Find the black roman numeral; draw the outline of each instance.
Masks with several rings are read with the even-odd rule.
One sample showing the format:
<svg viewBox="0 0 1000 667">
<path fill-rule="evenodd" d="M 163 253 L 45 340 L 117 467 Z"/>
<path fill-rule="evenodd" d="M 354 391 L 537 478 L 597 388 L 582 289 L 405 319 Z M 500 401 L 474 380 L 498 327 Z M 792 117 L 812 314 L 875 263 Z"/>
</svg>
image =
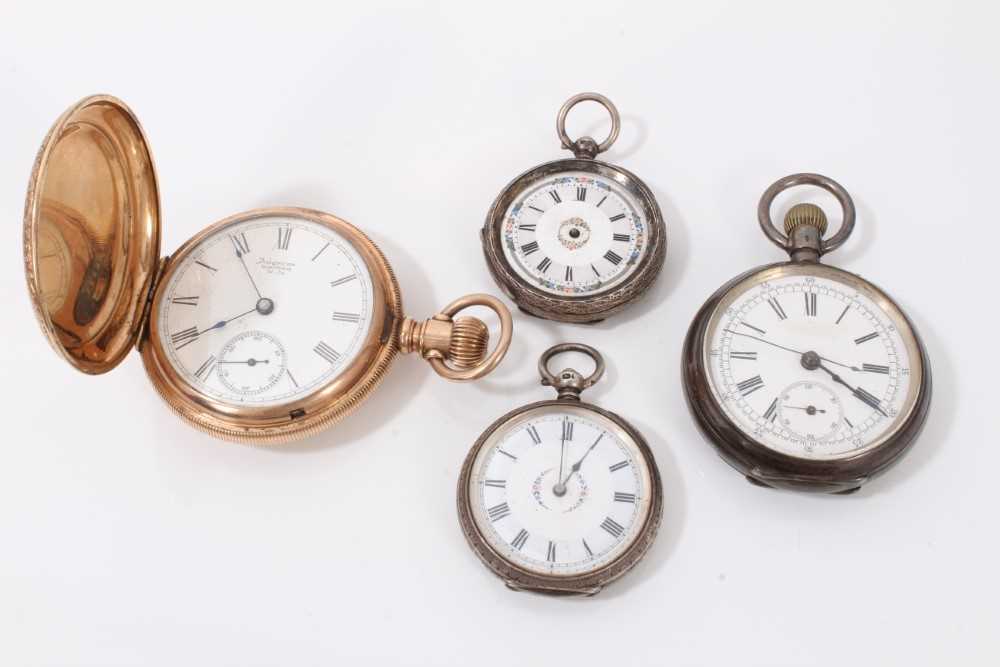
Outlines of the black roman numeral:
<svg viewBox="0 0 1000 667">
<path fill-rule="evenodd" d="M 594 274 L 595 274 L 599 279 L 601 274 L 600 273 L 594 264 L 591 264 L 591 267 Z"/>
<path fill-rule="evenodd" d="M 503 502 L 486 510 L 491 521 L 495 522 L 510 515 L 510 508 L 506 502 Z"/>
<path fill-rule="evenodd" d="M 286 226 L 284 227 L 279 227 L 277 231 L 278 233 L 278 249 L 283 250 L 287 250 L 289 245 L 290 239 L 293 231 L 291 227 Z"/>
<path fill-rule="evenodd" d="M 175 297 L 172 299 L 172 303 L 180 305 L 197 306 L 199 298 L 198 296 L 186 296 L 182 297 Z"/>
<path fill-rule="evenodd" d="M 573 441 L 573 433 L 574 423 L 568 420 L 569 419 L 564 419 L 562 426 L 562 441 Z"/>
<path fill-rule="evenodd" d="M 846 416 L 844 418 L 845 423 L 852 429 L 854 428 L 854 426 Z"/>
<path fill-rule="evenodd" d="M 612 250 L 608 250 L 603 257 L 613 264 L 617 266 L 621 262 L 623 258 Z"/>
<path fill-rule="evenodd" d="M 775 398 L 770 405 L 763 415 L 764 419 L 773 422 L 776 420 L 777 416 L 776 410 L 777 408 L 778 400 L 779 399 Z"/>
<path fill-rule="evenodd" d="M 537 212 L 541 213 L 545 212 L 543 210 L 535 206 L 531 205 L 530 205 L 527 207 Z"/>
<path fill-rule="evenodd" d="M 759 374 L 755 376 L 747 379 L 737 384 L 737 389 L 741 392 L 744 397 L 764 387 L 764 383 Z"/>
<path fill-rule="evenodd" d="M 624 531 L 624 527 L 619 524 L 610 517 L 607 517 L 600 525 L 604 530 L 616 538 L 620 538 Z"/>
<path fill-rule="evenodd" d="M 577 187 L 576 193 L 576 197 L 577 201 L 586 201 L 587 189 L 584 187 Z"/>
<path fill-rule="evenodd" d="M 565 281 L 568 282 L 572 282 L 573 278 L 573 267 L 569 266 L 566 267 L 565 276 Z"/>
<path fill-rule="evenodd" d="M 538 270 L 539 270 L 543 273 L 545 273 L 552 263 L 551 259 L 545 256 L 537 266 Z"/>
<path fill-rule="evenodd" d="M 624 468 L 629 467 L 629 463 L 626 459 L 622 461 L 617 463 L 610 466 L 609 467 L 610 472 L 615 472 Z"/>
<path fill-rule="evenodd" d="M 609 217 L 609 219 L 613 222 L 615 222 L 623 219 L 627 216 L 623 213 L 622 213 Z"/>
<path fill-rule="evenodd" d="M 488 479 L 484 481 L 484 485 L 488 487 L 499 488 L 506 488 L 506 480 Z"/>
<path fill-rule="evenodd" d="M 890 370 L 889 366 L 876 364 L 862 363 L 862 370 L 866 372 L 878 373 L 885 374 L 889 374 Z"/>
<path fill-rule="evenodd" d="M 853 341 L 858 345 L 862 344 L 871 340 L 878 338 L 879 334 L 877 332 L 874 332 L 858 338 Z"/>
<path fill-rule="evenodd" d="M 211 370 L 214 369 L 214 363 L 216 359 L 215 355 L 210 355 L 208 359 L 196 370 L 194 374 L 197 379 L 205 379 L 211 374 Z"/>
<path fill-rule="evenodd" d="M 537 445 L 541 443 L 541 439 L 534 425 L 528 425 L 526 430 L 534 444 Z"/>
<path fill-rule="evenodd" d="M 804 293 L 805 305 L 805 312 L 807 316 L 815 317 L 817 314 L 817 294 L 813 293 Z"/>
<path fill-rule="evenodd" d="M 250 249 L 245 232 L 241 232 L 237 234 L 230 234 L 229 237 L 233 244 L 235 250 L 238 256 L 248 253 Z"/>
<path fill-rule="evenodd" d="M 522 252 L 527 256 L 539 250 L 539 245 L 537 241 L 533 241 L 523 245 L 521 247 Z"/>
<path fill-rule="evenodd" d="M 299 385 L 290 371 L 286 367 L 285 371 L 289 379 L 294 386 L 295 388 L 299 388 Z"/>
<path fill-rule="evenodd" d="M 345 284 L 354 280 L 357 278 L 357 274 L 351 274 L 330 282 L 330 287 L 336 287 Z"/>
<path fill-rule="evenodd" d="M 517 227 L 521 230 L 534 232 L 536 229 L 537 225 L 535 224 L 522 224 Z"/>
<path fill-rule="evenodd" d="M 766 331 L 748 323 L 744 321 L 738 323 L 751 329 L 756 331 L 762 335 L 766 335 Z"/>
<path fill-rule="evenodd" d="M 199 260 L 195 260 L 195 263 L 213 272 L 217 272 L 217 269 Z"/>
<path fill-rule="evenodd" d="M 321 340 L 313 349 L 313 351 L 331 364 L 336 363 L 339 359 L 341 355 L 326 343 Z"/>
<path fill-rule="evenodd" d="M 837 319 L 835 323 L 835 324 L 839 324 L 847 313 L 850 307 L 850 305 L 846 305 L 839 317 Z"/>
<path fill-rule="evenodd" d="M 585 539 L 582 539 L 582 544 L 588 555 L 588 557 L 593 557 L 593 552 L 589 546 Z"/>
<path fill-rule="evenodd" d="M 781 321 L 787 319 L 787 316 L 781 305 L 776 298 L 772 297 L 767 299 L 767 301 Z"/>
<path fill-rule="evenodd" d="M 758 357 L 758 352 L 740 352 L 734 351 L 729 353 L 730 359 L 735 359 L 752 360 L 756 361 Z"/>
<path fill-rule="evenodd" d="M 502 454 L 515 461 L 517 461 L 517 457 L 514 455 L 502 449 L 497 448 L 498 453 Z"/>
<path fill-rule="evenodd" d="M 636 500 L 636 495 L 630 493 L 614 492 L 614 502 L 622 502 L 626 503 L 635 504 Z"/>
<path fill-rule="evenodd" d="M 607 198 L 607 195 L 605 195 L 595 206 L 599 208 Z"/>
<path fill-rule="evenodd" d="M 557 204 L 562 202 L 561 198 L 557 191 L 553 190 L 549 191 L 550 197 L 551 196 L 555 203 L 557 203 Z"/>
<path fill-rule="evenodd" d="M 529 534 L 526 530 L 522 528 L 517 534 L 511 544 L 516 550 L 521 550 L 528 538 Z"/>
<path fill-rule="evenodd" d="M 353 313 L 346 313 L 335 311 L 332 316 L 332 319 L 335 321 L 353 323 L 358 323 L 360 320 L 360 315 Z"/>
<path fill-rule="evenodd" d="M 631 236 L 627 234 L 616 233 L 612 235 L 614 241 L 625 242 L 627 243 L 631 241 Z"/>
<path fill-rule="evenodd" d="M 176 350 L 178 350 L 191 343 L 197 340 L 200 334 L 197 327 L 190 327 L 190 328 L 180 331 L 171 335 L 171 340 L 174 345 Z"/>
<path fill-rule="evenodd" d="M 548 544 L 547 556 L 546 558 L 548 562 L 555 562 L 556 558 L 556 546 L 553 541 L 549 541 Z"/>
</svg>

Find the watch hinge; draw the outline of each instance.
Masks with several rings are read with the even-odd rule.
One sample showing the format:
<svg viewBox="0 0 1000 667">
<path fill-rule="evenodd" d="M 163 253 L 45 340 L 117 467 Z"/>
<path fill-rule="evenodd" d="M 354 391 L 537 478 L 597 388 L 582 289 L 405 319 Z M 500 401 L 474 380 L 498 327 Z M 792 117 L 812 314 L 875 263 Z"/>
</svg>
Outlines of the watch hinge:
<svg viewBox="0 0 1000 667">
<path fill-rule="evenodd" d="M 170 256 L 164 256 L 158 262 L 157 268 L 150 281 L 150 285 L 145 298 L 140 316 L 138 335 L 135 344 L 135 349 L 141 352 L 143 345 L 148 334 L 149 317 L 151 312 L 153 298 L 161 279 L 170 260 Z"/>
</svg>

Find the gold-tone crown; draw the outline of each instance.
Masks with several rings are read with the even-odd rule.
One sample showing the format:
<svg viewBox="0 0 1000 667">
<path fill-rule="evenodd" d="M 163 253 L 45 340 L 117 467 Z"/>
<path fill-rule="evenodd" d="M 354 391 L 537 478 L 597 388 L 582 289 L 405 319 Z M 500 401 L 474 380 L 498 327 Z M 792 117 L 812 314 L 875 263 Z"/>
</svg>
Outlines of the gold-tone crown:
<svg viewBox="0 0 1000 667">
<path fill-rule="evenodd" d="M 828 223 L 825 213 L 819 206 L 809 203 L 801 203 L 793 206 L 787 213 L 784 219 L 784 229 L 786 234 L 790 236 L 796 228 L 804 225 L 811 226 L 817 229 L 820 237 L 824 235 L 827 229 Z"/>
<path fill-rule="evenodd" d="M 461 369 L 471 368 L 479 364 L 485 357 L 487 352 L 489 339 L 489 329 L 482 321 L 474 317 L 460 317 L 454 320 L 454 324 L 451 334 L 448 352 L 448 357 L 454 366 Z"/>
</svg>

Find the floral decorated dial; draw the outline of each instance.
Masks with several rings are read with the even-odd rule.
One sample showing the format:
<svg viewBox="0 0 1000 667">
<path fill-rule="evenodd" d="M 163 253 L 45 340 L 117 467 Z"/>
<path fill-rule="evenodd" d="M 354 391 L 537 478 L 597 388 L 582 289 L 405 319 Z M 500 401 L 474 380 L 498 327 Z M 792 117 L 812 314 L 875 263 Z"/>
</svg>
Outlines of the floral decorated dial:
<svg viewBox="0 0 1000 667">
<path fill-rule="evenodd" d="M 849 457 L 879 444 L 903 420 L 914 391 L 912 363 L 907 340 L 913 338 L 908 323 L 894 311 L 883 309 L 875 299 L 844 282 L 821 276 L 794 275 L 752 284 L 723 303 L 724 310 L 711 320 L 704 351 L 713 393 L 735 425 L 754 440 L 778 452 L 802 458 L 827 460 Z"/>
<path fill-rule="evenodd" d="M 578 576 L 598 570 L 623 554 L 641 535 L 651 509 L 651 472 L 636 443 L 611 421 L 594 412 L 582 409 L 570 412 L 559 407 L 534 409 L 516 417 L 491 437 L 477 454 L 469 481 L 469 495 L 473 518 L 484 538 L 499 555 L 517 567 L 532 573 L 553 576 Z"/>
<path fill-rule="evenodd" d="M 602 293 L 619 285 L 634 272 L 647 249 L 648 223 L 641 212 L 642 208 L 631 193 L 613 180 L 603 176 L 582 172 L 569 172 L 547 178 L 533 185 L 516 198 L 507 211 L 502 230 L 504 255 L 519 277 L 531 285 L 549 294 L 584 296 Z"/>
</svg>

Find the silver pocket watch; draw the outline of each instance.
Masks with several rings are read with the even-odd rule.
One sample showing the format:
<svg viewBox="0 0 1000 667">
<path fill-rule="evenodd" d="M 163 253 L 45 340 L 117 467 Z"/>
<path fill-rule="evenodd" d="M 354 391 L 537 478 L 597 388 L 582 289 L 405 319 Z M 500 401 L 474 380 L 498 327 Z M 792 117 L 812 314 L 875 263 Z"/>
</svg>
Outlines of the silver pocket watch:
<svg viewBox="0 0 1000 667">
<path fill-rule="evenodd" d="M 914 441 L 926 418 L 931 394 L 931 373 L 926 351 L 906 314 L 888 294 L 858 275 L 820 262 L 821 257 L 843 245 L 855 226 L 855 207 L 847 191 L 832 179 L 818 174 L 796 174 L 780 179 L 765 191 L 758 206 L 758 221 L 767 238 L 790 254 L 790 261 L 755 268 L 732 279 L 713 294 L 693 319 L 683 348 L 682 377 L 688 404 L 702 430 L 724 459 L 751 481 L 760 485 L 823 492 L 850 493 L 898 461 Z M 843 210 L 843 222 L 838 232 L 826 240 L 827 220 L 823 209 L 811 204 L 796 204 L 786 214 L 783 233 L 774 227 L 770 210 L 777 194 L 798 184 L 818 186 L 836 196 Z"/>
<path fill-rule="evenodd" d="M 460 525 L 470 545 L 483 562 L 512 589 L 549 593 L 593 595 L 631 569 L 651 547 L 662 517 L 662 485 L 651 450 L 638 430 L 617 414 L 580 400 L 580 394 L 600 379 L 605 369 L 603 358 L 593 347 L 567 342 L 547 349 L 537 365 L 544 385 L 554 387 L 559 397 L 522 406 L 499 418 L 482 433 L 467 456 L 460 475 L 457 497 Z M 592 357 L 597 368 L 587 377 L 569 367 L 553 375 L 547 366 L 552 356 L 573 350 Z"/>
<path fill-rule="evenodd" d="M 666 226 L 652 191 L 635 175 L 621 167 L 595 159 L 597 155 L 609 149 L 620 134 L 620 114 L 609 99 L 596 93 L 581 93 L 567 100 L 557 115 L 557 132 L 563 148 L 573 151 L 574 158 L 551 161 L 527 170 L 506 186 L 491 206 L 481 236 L 486 262 L 498 285 L 526 312 L 541 318 L 565 322 L 589 323 L 605 319 L 633 303 L 653 284 L 663 266 L 666 247 Z M 572 141 L 564 126 L 570 109 L 584 100 L 600 103 L 612 117 L 611 134 L 600 144 L 587 135 Z"/>
</svg>

